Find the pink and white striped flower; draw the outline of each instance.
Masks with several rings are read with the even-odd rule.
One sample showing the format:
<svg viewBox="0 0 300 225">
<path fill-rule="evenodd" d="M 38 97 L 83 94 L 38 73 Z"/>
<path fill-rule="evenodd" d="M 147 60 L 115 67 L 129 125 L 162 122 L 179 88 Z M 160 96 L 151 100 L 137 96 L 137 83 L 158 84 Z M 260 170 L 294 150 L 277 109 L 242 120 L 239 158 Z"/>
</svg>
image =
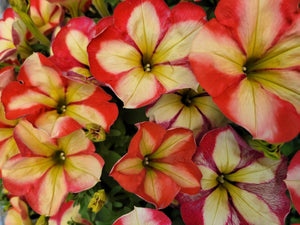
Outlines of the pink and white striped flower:
<svg viewBox="0 0 300 225">
<path fill-rule="evenodd" d="M 230 126 L 223 128 L 219 128 L 211 131 L 206 134 L 201 141 L 193 160 L 203 174 L 201 181 L 202 190 L 196 195 L 192 196 L 184 195 L 178 196 L 178 199 L 181 204 L 181 214 L 186 225 L 209 225 L 213 224 L 218 225 L 236 225 L 240 224 L 247 225 L 253 225 L 270 224 L 283 225 L 286 216 L 289 212 L 290 206 L 290 201 L 285 194 L 286 190 L 286 186 L 283 181 L 286 175 L 287 169 L 287 161 L 284 157 L 280 160 L 275 160 L 265 157 L 263 153 L 252 149 L 238 135 Z"/>
<path fill-rule="evenodd" d="M 215 104 L 210 96 L 204 91 L 199 87 L 197 92 L 191 89 L 182 89 L 177 91 L 173 93 L 168 93 L 163 95 L 155 104 L 151 106 L 147 109 L 146 114 L 150 120 L 161 125 L 166 129 L 179 127 L 183 127 L 192 130 L 197 141 L 198 142 L 206 132 L 214 128 L 220 127 L 225 125 L 228 121 Z"/>
<path fill-rule="evenodd" d="M 134 210 L 129 213 L 124 215 L 118 219 L 112 224 L 115 225 L 126 225 L 141 224 L 146 225 L 144 224 L 159 225 L 172 225 L 171 221 L 164 213 L 157 210 L 148 208 L 134 207 Z"/>
<path fill-rule="evenodd" d="M 287 177 L 285 180 L 285 182 L 289 191 L 292 201 L 299 214 L 300 212 L 300 151 L 298 151 L 291 161 L 288 168 Z"/>
<path fill-rule="evenodd" d="M 255 139 L 261 139 L 271 143 L 285 142 L 294 138 L 300 131 L 300 53 L 299 49 L 300 35 L 300 14 L 296 13 L 299 9 L 299 1 L 280 0 L 276 1 L 270 0 L 221 0 L 215 11 L 216 19 L 210 20 L 195 38 L 191 49 L 190 59 L 192 67 L 201 86 L 212 96 L 214 101 L 225 115 L 231 120 L 247 129 Z"/>
<path fill-rule="evenodd" d="M 180 3 L 170 10 L 163 0 L 126 0 L 118 5 L 114 11 L 114 24 L 109 27 L 94 39 L 91 42 L 88 47 L 88 52 L 91 71 L 92 75 L 98 80 L 110 86 L 116 94 L 124 103 L 124 108 L 135 108 L 147 105 L 159 98 L 163 93 L 182 88 L 191 88 L 196 89 L 198 85 L 196 80 L 190 68 L 187 58 L 191 45 L 191 41 L 206 21 L 206 15 L 202 8 L 191 3 L 185 2 Z"/>
<path fill-rule="evenodd" d="M 199 170 L 194 164 L 191 159 L 194 153 L 196 147 L 192 131 L 182 128 L 178 128 L 167 130 L 159 125 L 152 122 L 145 122 L 138 124 L 139 130 L 132 139 L 127 153 L 115 164 L 110 173 L 111 176 L 126 190 L 136 194 L 145 200 L 153 204 L 158 208 L 165 208 L 171 203 L 178 192 L 182 192 L 190 194 L 198 193 L 200 189 L 200 182 L 201 174 Z"/>
<path fill-rule="evenodd" d="M 51 138 L 42 130 L 34 128 L 28 121 L 22 119 L 15 128 L 14 135 L 17 144 L 21 153 L 8 160 L 2 170 L 3 182 L 4 187 L 11 193 L 18 196 L 25 196 L 26 200 L 33 210 L 42 215 L 50 216 L 55 215 L 66 198 L 69 192 L 76 193 L 91 188 L 99 181 L 104 163 L 103 159 L 98 154 L 94 153 L 95 148 L 92 142 L 87 138 L 82 130 L 78 130 L 67 136 L 56 139 Z"/>
<path fill-rule="evenodd" d="M 86 126 L 86 124 L 96 124 L 100 126 L 107 132 L 117 117 L 118 111 L 116 104 L 108 102 L 112 98 L 104 90 L 94 85 L 82 83 L 67 79 L 62 76 L 61 72 L 51 61 L 41 54 L 37 53 L 27 58 L 20 70 L 18 77 L 18 81 L 10 83 L 2 92 L 2 101 L 5 107 L 6 115 L 7 119 L 14 119 L 26 116 L 35 126 L 44 130 L 52 137 L 61 137 L 69 134 L 74 131 Z"/>
</svg>

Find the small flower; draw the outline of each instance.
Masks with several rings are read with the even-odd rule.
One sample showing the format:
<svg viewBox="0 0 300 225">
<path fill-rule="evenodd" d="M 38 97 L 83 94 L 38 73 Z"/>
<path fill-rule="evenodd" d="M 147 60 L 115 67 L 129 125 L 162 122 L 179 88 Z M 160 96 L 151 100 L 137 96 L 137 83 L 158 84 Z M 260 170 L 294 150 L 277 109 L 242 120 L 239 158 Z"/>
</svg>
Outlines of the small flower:
<svg viewBox="0 0 300 225">
<path fill-rule="evenodd" d="M 161 94 L 182 88 L 191 88 L 196 89 L 198 85 L 196 80 L 190 68 L 187 58 L 191 45 L 191 41 L 206 21 L 205 19 L 206 15 L 202 8 L 192 3 L 184 2 L 178 4 L 170 10 L 163 0 L 152 1 L 150 0 L 141 1 L 131 0 L 127 0 L 119 4 L 114 11 L 114 23 L 92 40 L 88 47 L 88 52 L 91 71 L 92 75 L 98 80 L 110 86 L 116 94 L 124 103 L 124 108 L 135 108 L 147 105 L 159 98 Z"/>
<path fill-rule="evenodd" d="M 37 26 L 41 33 L 45 34 L 46 35 L 50 34 L 62 21 L 64 14 L 63 8 L 58 4 L 51 3 L 45 0 L 31 0 L 30 3 L 30 7 L 29 12 L 33 22 Z"/>
<path fill-rule="evenodd" d="M 69 192 L 75 193 L 92 188 L 98 182 L 101 175 L 104 161 L 98 154 L 94 153 L 95 148 L 92 142 L 86 138 L 83 130 L 78 130 L 65 137 L 53 139 L 42 130 L 34 128 L 27 120 L 21 120 L 15 128 L 14 132 L 14 136 L 21 153 L 8 160 L 2 169 L 3 183 L 4 187 L 12 194 L 25 197 L 28 203 L 34 211 L 42 215 L 50 216 L 55 215 L 66 198 Z"/>
<path fill-rule="evenodd" d="M 264 140 L 270 143 L 278 143 L 290 141 L 300 133 L 300 58 L 299 50 L 300 16 L 296 13 L 299 9 L 299 1 L 273 0 L 230 0 L 219 2 L 215 11 L 216 18 L 209 21 L 199 32 L 193 42 L 189 58 L 194 72 L 200 84 L 210 95 L 226 117 L 248 130 L 254 138 Z"/>
<path fill-rule="evenodd" d="M 9 209 L 5 218 L 5 225 L 28 225 L 33 225 L 33 224 L 29 217 L 28 212 L 28 208 L 25 202 L 23 201 L 18 197 L 12 197 L 10 200 L 10 202 L 12 206 L 13 207 Z"/>
<path fill-rule="evenodd" d="M 225 117 L 214 103 L 209 95 L 204 91 L 200 90 L 197 92 L 192 89 L 182 89 L 172 93 L 168 93 L 163 95 L 155 104 L 151 106 L 147 109 L 146 114 L 150 120 L 157 123 L 161 125 L 166 129 L 178 127 L 182 127 L 187 128 L 193 131 L 195 136 L 196 140 L 200 140 L 203 135 L 209 130 L 214 128 L 224 126 L 228 120 Z"/>
<path fill-rule="evenodd" d="M 265 157 L 263 153 L 252 149 L 238 135 L 230 126 L 216 129 L 207 133 L 202 139 L 193 160 L 203 174 L 201 181 L 202 190 L 195 196 L 182 195 L 177 198 L 181 204 L 181 214 L 186 225 L 193 225 L 198 224 L 209 225 L 213 224 L 218 225 L 238 224 L 249 225 L 275 224 L 280 225 L 284 224 L 284 220 L 290 209 L 290 202 L 285 194 L 286 187 L 283 181 L 286 175 L 286 159 L 275 160 Z"/>
<path fill-rule="evenodd" d="M 182 128 L 178 128 L 170 130 L 166 130 L 159 125 L 152 122 L 145 122 L 138 125 L 140 129 L 132 139 L 128 151 L 114 166 L 109 174 L 125 189 L 138 195 L 147 201 L 152 203 L 158 208 L 165 208 L 171 203 L 178 192 L 182 192 L 190 194 L 194 194 L 198 192 L 200 188 L 200 182 L 201 174 L 199 170 L 193 163 L 191 159 L 196 147 L 192 131 Z"/>
<path fill-rule="evenodd" d="M 1 99 L 5 107 L 7 119 L 14 119 L 26 116 L 35 126 L 44 130 L 52 137 L 62 137 L 91 123 L 99 125 L 107 132 L 117 117 L 118 111 L 116 104 L 108 102 L 111 98 L 104 90 L 91 84 L 82 83 L 70 80 L 63 77 L 60 70 L 48 59 L 39 53 L 35 53 L 26 59 L 20 70 L 18 77 L 18 81 L 12 82 L 3 90 Z"/>
<path fill-rule="evenodd" d="M 83 12 L 87 10 L 91 3 L 91 0 L 47 0 L 48 2 L 53 3 L 57 3 L 65 7 L 71 15 L 73 17 L 77 17 L 81 15 L 82 13 Z"/>
<path fill-rule="evenodd" d="M 71 201 L 64 203 L 61 207 L 59 211 L 56 215 L 50 217 L 48 223 L 48 225 L 66 225 L 70 223 L 71 222 L 73 222 L 77 224 L 86 225 L 91 225 L 91 223 L 87 220 L 82 218 L 79 212 L 80 206 L 81 205 L 78 205 L 74 206 L 74 201 Z"/>
<path fill-rule="evenodd" d="M 112 224 L 115 225 L 128 225 L 139 224 L 144 225 L 148 224 L 155 225 L 172 225 L 171 221 L 164 213 L 157 210 L 147 208 L 135 207 L 134 206 L 134 210 L 129 213 L 124 215 L 118 219 Z"/>
<path fill-rule="evenodd" d="M 88 205 L 88 208 L 91 208 L 94 213 L 95 213 L 99 212 L 104 205 L 106 200 L 106 196 L 105 191 L 106 190 L 102 189 L 100 190 L 95 193 L 94 194 Z"/>
</svg>

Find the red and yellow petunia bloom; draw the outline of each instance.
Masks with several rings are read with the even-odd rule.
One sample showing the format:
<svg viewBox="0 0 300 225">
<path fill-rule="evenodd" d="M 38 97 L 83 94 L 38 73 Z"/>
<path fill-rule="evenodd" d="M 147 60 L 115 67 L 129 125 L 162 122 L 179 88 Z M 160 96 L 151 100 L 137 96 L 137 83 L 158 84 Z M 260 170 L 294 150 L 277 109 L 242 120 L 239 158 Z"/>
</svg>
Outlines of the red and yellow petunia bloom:
<svg viewBox="0 0 300 225">
<path fill-rule="evenodd" d="M 2 101 L 5 107 L 6 115 L 7 119 L 14 119 L 25 116 L 37 127 L 44 130 L 52 137 L 62 137 L 89 124 L 96 124 L 100 126 L 107 132 L 117 117 L 118 111 L 116 104 L 108 102 L 112 98 L 104 90 L 91 84 L 87 84 L 70 80 L 62 76 L 61 71 L 48 59 L 39 53 L 35 53 L 26 59 L 20 70 L 18 77 L 18 81 L 12 82 L 2 91 Z"/>
<path fill-rule="evenodd" d="M 208 22 L 195 38 L 191 49 L 190 59 L 192 67 L 201 86 L 212 96 L 214 101 L 228 118 L 247 129 L 255 139 L 262 139 L 272 143 L 286 142 L 294 138 L 300 131 L 300 42 L 300 14 L 295 13 L 298 8 L 299 1 L 277 0 L 221 0 L 215 11 L 216 18 Z"/>
<path fill-rule="evenodd" d="M 162 225 L 172 225 L 171 221 L 164 213 L 157 210 L 148 208 L 134 207 L 134 210 L 129 213 L 124 215 L 118 219 L 112 224 L 115 225 L 124 225 L 143 224 Z"/>
<path fill-rule="evenodd" d="M 128 151 L 114 166 L 110 174 L 126 190 L 132 192 L 149 202 L 154 204 L 158 208 L 165 208 L 171 203 L 178 192 L 182 192 L 190 194 L 196 194 L 200 189 L 200 182 L 201 174 L 198 168 L 194 164 L 191 159 L 196 147 L 192 131 L 182 128 L 177 128 L 170 130 L 166 130 L 159 125 L 152 122 L 139 123 L 139 130 L 132 139 Z"/>
<path fill-rule="evenodd" d="M 191 3 L 183 2 L 178 4 L 170 10 L 163 0 L 126 0 L 118 5 L 114 11 L 114 24 L 108 28 L 91 41 L 88 47 L 88 52 L 91 71 L 92 75 L 98 80 L 110 86 L 116 94 L 124 103 L 124 108 L 135 108 L 147 105 L 160 97 L 163 93 L 182 88 L 191 88 L 196 89 L 198 85 L 196 79 L 191 71 L 187 58 L 190 48 L 192 40 L 205 22 L 206 15 L 203 9 Z"/>
<path fill-rule="evenodd" d="M 51 216 L 56 214 L 65 200 L 69 192 L 76 193 L 93 187 L 99 180 L 101 175 L 104 162 L 100 155 L 94 153 L 95 148 L 92 142 L 86 138 L 85 133 L 81 130 L 76 131 L 67 136 L 61 138 L 55 139 L 50 138 L 44 131 L 34 128 L 27 120 L 21 120 L 15 128 L 14 133 L 15 140 L 21 152 L 6 162 L 2 169 L 3 183 L 4 187 L 11 193 L 18 196 L 25 196 L 26 200 L 33 210 L 42 215 Z"/>
<path fill-rule="evenodd" d="M 28 213 L 28 208 L 26 203 L 18 197 L 12 197 L 10 200 L 10 202 L 12 206 L 7 212 L 7 214 L 5 217 L 5 225 L 33 225 L 33 223 L 30 219 Z"/>
<path fill-rule="evenodd" d="M 286 190 L 286 186 L 283 181 L 286 175 L 287 167 L 287 160 L 283 158 L 279 160 L 275 160 L 265 157 L 263 153 L 250 148 L 242 138 L 229 126 L 224 128 L 219 128 L 211 131 L 206 134 L 201 141 L 193 160 L 203 174 L 201 181 L 202 190 L 196 195 L 192 196 L 184 195 L 178 196 L 178 199 L 181 204 L 181 214 L 186 225 L 209 225 L 213 224 L 218 225 L 238 224 L 249 225 L 257 225 L 266 224 L 283 225 L 286 216 L 289 212 L 290 208 L 290 201 L 285 194 Z"/>
</svg>

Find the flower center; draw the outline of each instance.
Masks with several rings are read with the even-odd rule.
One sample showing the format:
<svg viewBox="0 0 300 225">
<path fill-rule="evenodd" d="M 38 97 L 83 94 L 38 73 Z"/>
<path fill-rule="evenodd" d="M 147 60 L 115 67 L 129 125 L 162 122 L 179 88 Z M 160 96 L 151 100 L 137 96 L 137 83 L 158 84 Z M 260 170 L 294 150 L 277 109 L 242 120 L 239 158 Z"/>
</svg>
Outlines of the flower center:
<svg viewBox="0 0 300 225">
<path fill-rule="evenodd" d="M 221 174 L 221 175 L 217 177 L 217 180 L 219 184 L 223 184 L 225 182 L 225 178 L 224 174 Z"/>
<path fill-rule="evenodd" d="M 146 63 L 143 68 L 145 72 L 151 72 L 151 64 L 150 63 Z"/>
<path fill-rule="evenodd" d="M 142 163 L 144 167 L 148 167 L 149 169 L 150 165 L 150 160 L 149 156 L 146 155 L 144 158 Z"/>
<path fill-rule="evenodd" d="M 67 109 L 67 105 L 64 100 L 60 101 L 59 101 L 56 108 L 58 114 L 62 114 L 65 113 L 66 109 Z"/>
<path fill-rule="evenodd" d="M 61 165 L 64 164 L 65 160 L 66 160 L 66 156 L 64 151 L 60 150 L 59 150 L 55 152 L 52 157 L 53 157 L 53 158 L 56 163 Z"/>
<path fill-rule="evenodd" d="M 188 107 L 192 105 L 193 101 L 193 97 L 194 98 L 196 97 L 198 93 L 197 94 L 194 90 L 190 89 L 185 89 L 181 92 L 177 92 L 182 96 L 181 100 L 182 104 L 183 104 Z"/>
</svg>

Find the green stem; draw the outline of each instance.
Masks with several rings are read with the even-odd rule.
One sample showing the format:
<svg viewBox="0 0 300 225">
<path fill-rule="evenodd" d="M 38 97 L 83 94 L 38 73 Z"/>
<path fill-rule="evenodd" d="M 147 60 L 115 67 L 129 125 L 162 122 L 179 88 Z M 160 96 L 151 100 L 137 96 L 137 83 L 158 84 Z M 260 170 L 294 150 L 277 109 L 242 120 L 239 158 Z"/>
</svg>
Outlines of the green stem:
<svg viewBox="0 0 300 225">
<path fill-rule="evenodd" d="M 110 16 L 110 14 L 107 8 L 107 6 L 105 2 L 103 1 L 105 0 L 92 0 L 93 5 L 94 5 L 101 16 L 101 17 L 105 17 Z"/>
</svg>

